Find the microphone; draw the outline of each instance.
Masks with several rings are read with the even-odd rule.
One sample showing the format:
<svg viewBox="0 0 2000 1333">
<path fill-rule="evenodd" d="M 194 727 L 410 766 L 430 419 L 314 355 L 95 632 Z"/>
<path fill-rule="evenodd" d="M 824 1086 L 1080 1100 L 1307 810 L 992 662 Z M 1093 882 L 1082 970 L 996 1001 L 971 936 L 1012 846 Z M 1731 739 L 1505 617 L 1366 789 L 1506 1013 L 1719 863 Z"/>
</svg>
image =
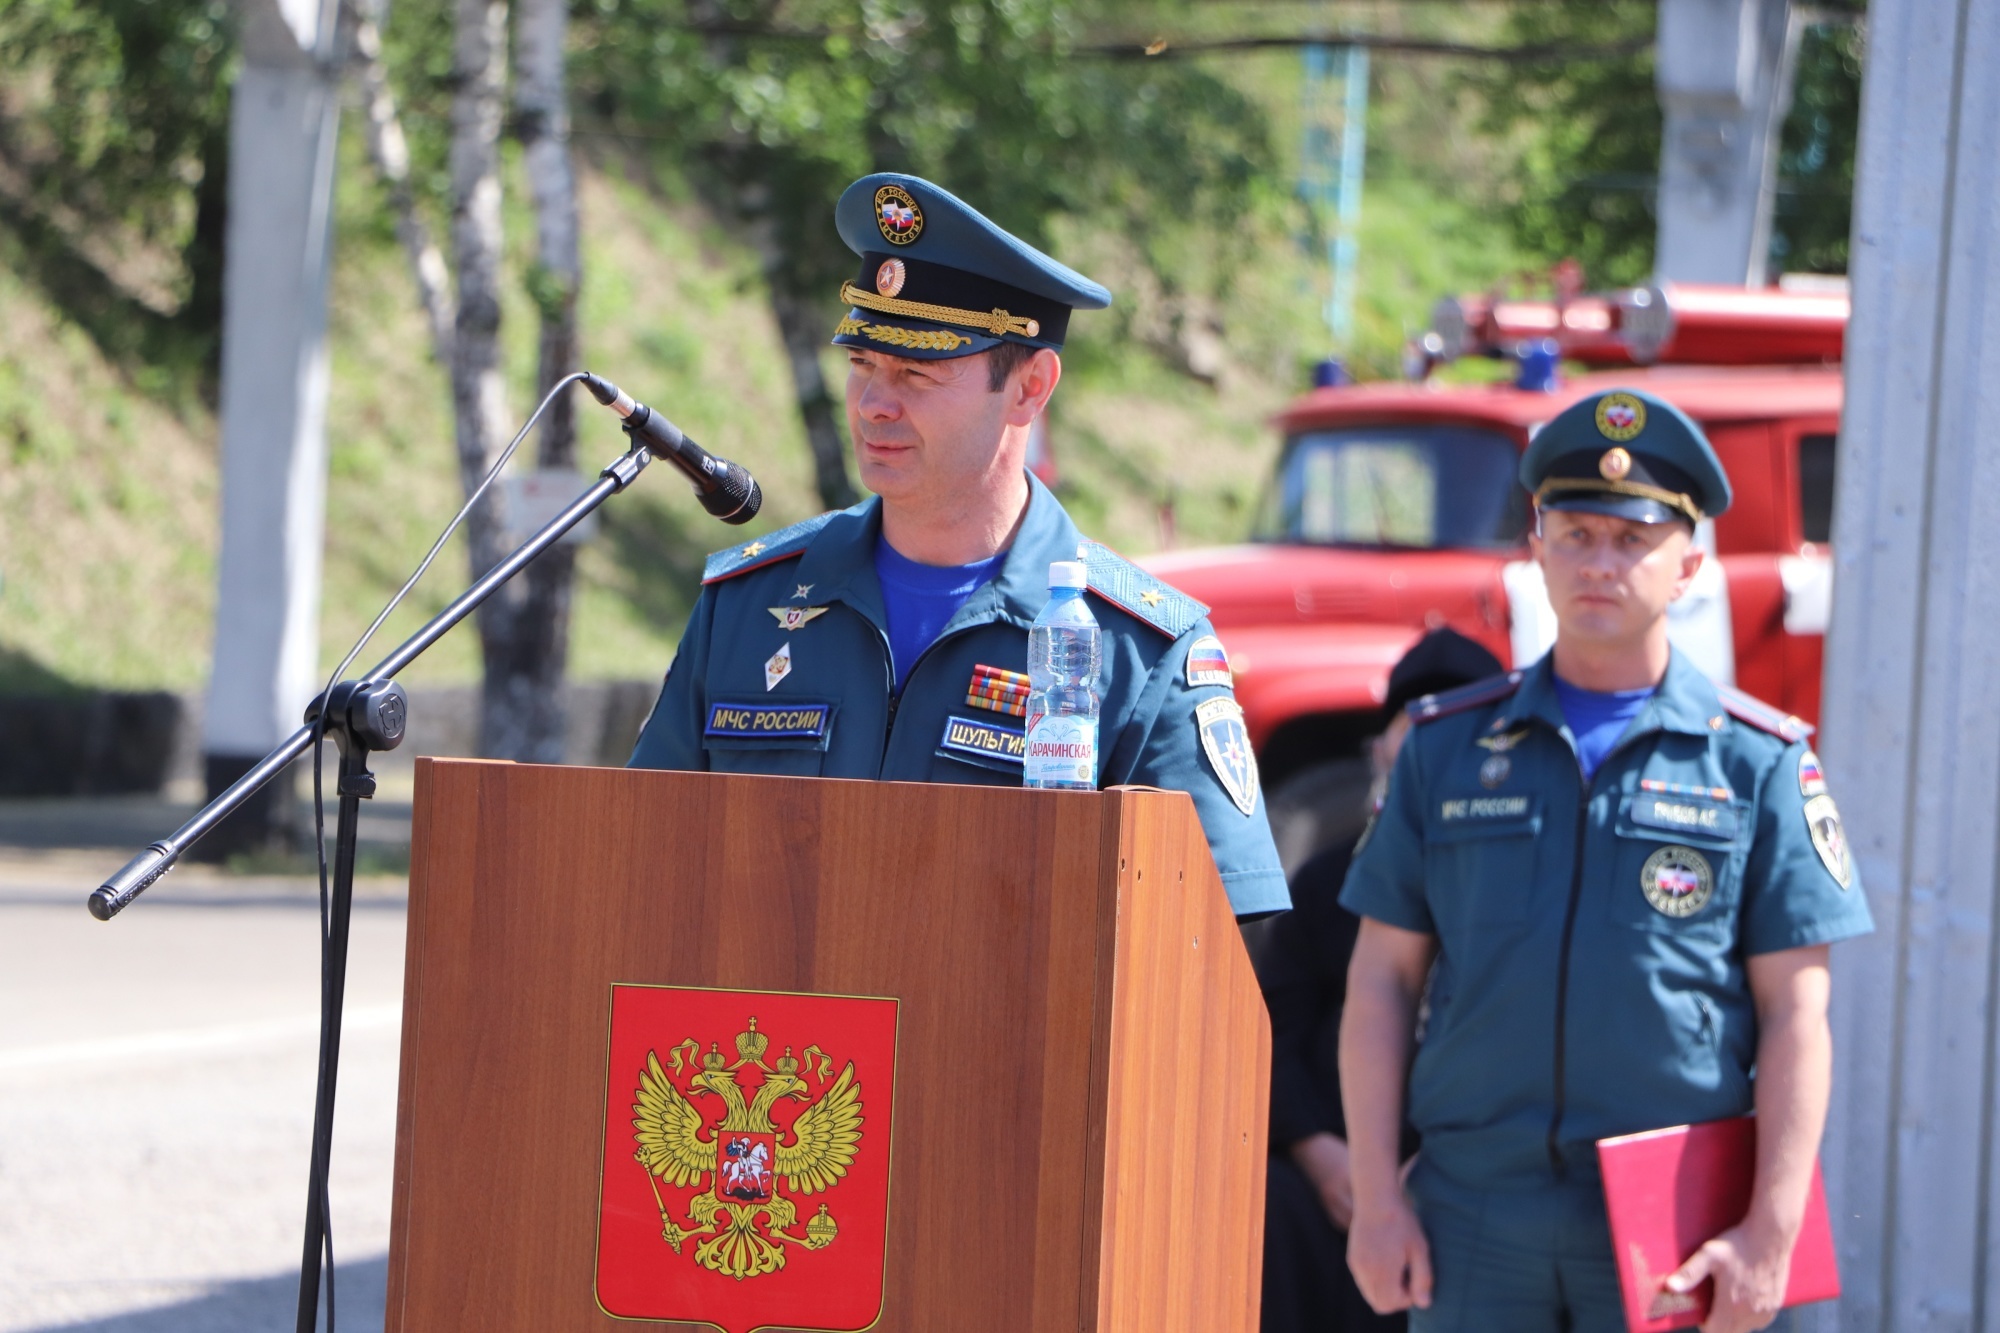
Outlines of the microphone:
<svg viewBox="0 0 2000 1333">
<path fill-rule="evenodd" d="M 688 476 L 705 510 L 728 524 L 742 524 L 755 517 L 761 506 L 761 489 L 752 475 L 740 465 L 710 454 L 671 422 L 598 375 L 583 372 L 581 382 L 599 403 L 609 407 L 623 419 L 623 430 L 636 441 L 643 442 L 654 456 L 669 460 Z"/>
</svg>

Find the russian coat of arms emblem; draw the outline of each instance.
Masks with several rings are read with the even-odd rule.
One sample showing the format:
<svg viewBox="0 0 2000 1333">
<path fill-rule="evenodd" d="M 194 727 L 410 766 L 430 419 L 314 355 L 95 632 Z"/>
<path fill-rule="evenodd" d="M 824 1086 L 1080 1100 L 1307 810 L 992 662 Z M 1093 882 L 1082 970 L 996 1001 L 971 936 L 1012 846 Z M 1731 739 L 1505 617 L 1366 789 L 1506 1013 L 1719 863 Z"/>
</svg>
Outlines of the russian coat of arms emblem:
<svg viewBox="0 0 2000 1333">
<path fill-rule="evenodd" d="M 889 1117 L 892 1094 L 896 1005 L 890 1000 L 640 986 L 614 986 L 597 1296 L 605 1311 L 619 1317 L 706 1322 L 736 1333 L 756 1328 L 859 1329 L 879 1315 L 886 1244 Z"/>
</svg>

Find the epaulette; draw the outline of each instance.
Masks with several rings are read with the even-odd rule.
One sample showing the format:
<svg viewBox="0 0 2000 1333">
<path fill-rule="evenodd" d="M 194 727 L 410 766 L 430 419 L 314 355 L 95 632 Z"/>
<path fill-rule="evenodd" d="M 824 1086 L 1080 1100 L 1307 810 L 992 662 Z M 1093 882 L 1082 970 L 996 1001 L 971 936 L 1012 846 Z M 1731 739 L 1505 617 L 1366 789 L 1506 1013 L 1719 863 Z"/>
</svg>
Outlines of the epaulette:
<svg viewBox="0 0 2000 1333">
<path fill-rule="evenodd" d="M 707 559 L 702 580 L 704 585 L 739 575 L 800 553 L 817 533 L 841 511 L 829 511 L 741 545 L 711 554 Z"/>
<path fill-rule="evenodd" d="M 1725 711 L 1733 717 L 1753 727 L 1779 737 L 1789 743 L 1802 740 L 1812 735 L 1815 729 L 1802 720 L 1735 688 L 1717 685 L 1716 691 Z"/>
<path fill-rule="evenodd" d="M 1205 617 L 1210 608 L 1156 578 L 1094 540 L 1083 543 L 1083 554 L 1089 590 L 1174 640 L 1179 638 Z"/>
<path fill-rule="evenodd" d="M 1415 724 L 1425 723 L 1508 697 L 1517 692 L 1524 673 L 1516 670 L 1446 691 L 1420 697 L 1407 704 L 1405 711 Z"/>
</svg>

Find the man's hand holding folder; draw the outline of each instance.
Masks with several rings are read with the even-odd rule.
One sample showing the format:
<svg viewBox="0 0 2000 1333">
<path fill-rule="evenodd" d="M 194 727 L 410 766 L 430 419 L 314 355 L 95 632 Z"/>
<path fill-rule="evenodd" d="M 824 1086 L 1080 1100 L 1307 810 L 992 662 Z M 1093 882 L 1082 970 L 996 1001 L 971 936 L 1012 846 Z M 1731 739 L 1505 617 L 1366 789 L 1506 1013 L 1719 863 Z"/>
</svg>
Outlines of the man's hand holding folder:
<svg viewBox="0 0 2000 1333">
<path fill-rule="evenodd" d="M 1755 1091 L 1757 1115 L 1599 1141 L 1608 1209 L 1629 1327 L 1636 1333 L 1687 1327 L 1699 1321 L 1702 1333 L 1747 1333 L 1768 1326 L 1782 1307 L 1837 1296 L 1839 1288 L 1817 1158 L 1830 1078 L 1830 1038 L 1823 1019 L 1829 983 L 1825 947 L 1756 956 L 1748 960 L 1762 1039 Z"/>
</svg>

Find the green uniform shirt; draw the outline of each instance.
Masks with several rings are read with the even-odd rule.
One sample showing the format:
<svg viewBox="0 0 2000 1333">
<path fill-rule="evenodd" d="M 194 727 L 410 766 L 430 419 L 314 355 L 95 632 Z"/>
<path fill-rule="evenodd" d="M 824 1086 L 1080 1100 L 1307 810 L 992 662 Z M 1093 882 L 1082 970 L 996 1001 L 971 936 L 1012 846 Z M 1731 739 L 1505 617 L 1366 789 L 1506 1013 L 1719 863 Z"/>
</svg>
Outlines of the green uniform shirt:
<svg viewBox="0 0 2000 1333">
<path fill-rule="evenodd" d="M 1354 861 L 1340 900 L 1355 913 L 1438 938 L 1426 1030 L 1409 1079 L 1409 1112 L 1431 1165 L 1464 1186 L 1498 1187 L 1594 1173 L 1597 1138 L 1749 1113 L 1758 1034 L 1745 957 L 1865 934 L 1873 924 L 1817 759 L 1805 744 L 1806 727 L 1735 691 L 1718 690 L 1676 651 L 1660 688 L 1587 783 L 1554 689 L 1550 656 L 1524 671 L 1412 704 L 1416 725 L 1398 758 L 1382 808 Z"/>
<path fill-rule="evenodd" d="M 635 767 L 1016 786 L 1022 782 L 1027 629 L 1047 600 L 1049 564 L 1076 558 L 1083 538 L 1053 495 L 1031 476 L 1029 509 L 997 575 L 974 593 L 912 667 L 901 695 L 896 695 L 880 585 L 872 561 L 881 523 L 878 498 L 713 556 L 680 648 L 630 761 Z M 1283 910 L 1290 903 L 1224 656 L 1201 605 L 1091 542 L 1084 557 L 1103 646 L 1097 784 L 1139 784 L 1186 791 L 1192 796 L 1232 906 L 1240 916 Z"/>
</svg>

